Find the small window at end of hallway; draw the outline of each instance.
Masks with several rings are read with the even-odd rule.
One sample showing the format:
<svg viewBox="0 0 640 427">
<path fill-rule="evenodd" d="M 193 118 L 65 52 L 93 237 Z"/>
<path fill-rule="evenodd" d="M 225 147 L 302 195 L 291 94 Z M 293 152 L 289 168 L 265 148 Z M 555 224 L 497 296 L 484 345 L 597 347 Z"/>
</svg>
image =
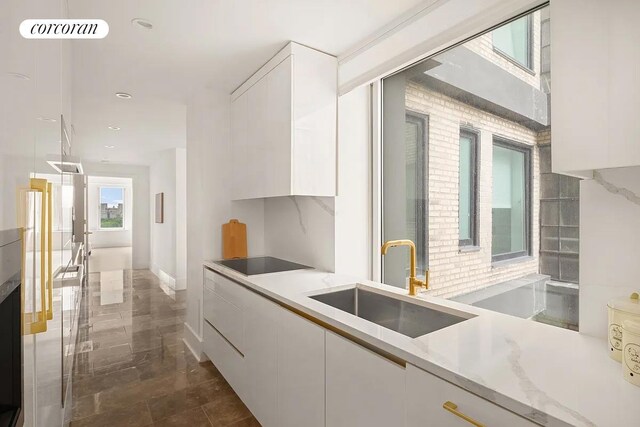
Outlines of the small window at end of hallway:
<svg viewBox="0 0 640 427">
<path fill-rule="evenodd" d="M 460 133 L 459 148 L 459 190 L 458 194 L 459 202 L 458 208 L 459 230 L 459 245 L 469 247 L 478 245 L 477 240 L 477 167 L 477 134 L 469 130 L 461 129 Z"/>
<path fill-rule="evenodd" d="M 99 228 L 103 230 L 116 229 L 124 229 L 125 189 L 124 187 L 100 187 L 100 209 Z"/>
<path fill-rule="evenodd" d="M 531 15 L 527 15 L 504 25 L 492 31 L 493 46 L 495 50 L 513 60 L 518 64 L 528 69 L 532 69 L 532 56 Z"/>
</svg>

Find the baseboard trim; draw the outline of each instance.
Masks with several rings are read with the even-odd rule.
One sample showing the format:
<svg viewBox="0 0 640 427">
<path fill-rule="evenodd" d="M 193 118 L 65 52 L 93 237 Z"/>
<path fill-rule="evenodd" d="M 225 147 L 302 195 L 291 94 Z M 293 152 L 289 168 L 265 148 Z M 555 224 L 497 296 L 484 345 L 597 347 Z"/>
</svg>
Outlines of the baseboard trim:
<svg viewBox="0 0 640 427">
<path fill-rule="evenodd" d="M 187 279 L 185 278 L 176 278 L 175 281 L 175 289 L 173 290 L 186 290 L 187 288 Z"/>
<path fill-rule="evenodd" d="M 157 276 L 160 281 L 167 286 L 173 291 L 186 289 L 186 284 L 183 288 L 177 287 L 177 281 L 174 277 L 160 269 L 156 264 L 152 264 L 150 269 L 153 274 Z"/>
<path fill-rule="evenodd" d="M 183 341 L 184 343 L 198 361 L 199 362 L 203 362 L 209 360 L 202 350 L 203 346 L 203 340 L 191 327 L 186 321 L 185 324 Z"/>
</svg>

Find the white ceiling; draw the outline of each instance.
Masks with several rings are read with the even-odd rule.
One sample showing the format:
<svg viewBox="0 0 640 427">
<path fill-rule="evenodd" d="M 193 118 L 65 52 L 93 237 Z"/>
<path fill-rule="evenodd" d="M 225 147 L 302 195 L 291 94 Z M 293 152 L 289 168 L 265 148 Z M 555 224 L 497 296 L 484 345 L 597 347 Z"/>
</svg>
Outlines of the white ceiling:
<svg viewBox="0 0 640 427">
<path fill-rule="evenodd" d="M 186 101 L 192 92 L 206 86 L 229 94 L 290 40 L 295 41 L 335 55 L 341 54 L 408 10 L 423 2 L 419 0 L 97 0 L 68 0 L 70 17 L 97 18 L 106 20 L 110 27 L 110 34 L 103 40 L 73 41 L 73 121 L 76 132 L 75 144 L 86 161 L 108 159 L 115 163 L 147 164 L 155 151 L 186 145 Z M 149 31 L 131 24 L 132 18 L 143 18 L 153 23 L 154 28 Z M 119 91 L 131 93 L 135 98 L 129 100 L 117 99 L 114 93 Z M 109 125 L 122 127 L 117 133 L 108 129 Z M 116 149 L 106 149 L 104 145 L 115 145 Z"/>
</svg>

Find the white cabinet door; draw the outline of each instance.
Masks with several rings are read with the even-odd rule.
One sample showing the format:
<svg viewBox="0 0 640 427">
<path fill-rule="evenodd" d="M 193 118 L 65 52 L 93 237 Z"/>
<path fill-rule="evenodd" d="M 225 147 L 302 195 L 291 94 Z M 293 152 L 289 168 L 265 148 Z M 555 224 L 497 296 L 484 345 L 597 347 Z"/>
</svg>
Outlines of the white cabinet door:
<svg viewBox="0 0 640 427">
<path fill-rule="evenodd" d="M 234 171 L 245 169 L 248 156 L 248 124 L 249 120 L 248 103 L 248 94 L 245 92 L 232 102 L 232 166 Z M 239 198 L 245 197 L 250 186 L 247 174 L 243 173 L 233 173 L 233 190 L 235 195 Z"/>
<path fill-rule="evenodd" d="M 268 97 L 267 132 L 265 159 L 268 172 L 264 177 L 266 189 L 265 196 L 281 196 L 291 194 L 291 163 L 292 111 L 292 75 L 293 59 L 290 55 L 266 75 Z"/>
<path fill-rule="evenodd" d="M 408 364 L 406 370 L 406 413 L 406 427 L 439 427 L 443 426 L 460 427 L 468 427 L 472 425 L 460 416 L 464 415 L 483 425 L 490 426 L 532 427 L 536 424 L 445 381 L 412 365 Z M 450 412 L 443 407 L 446 402 L 456 405 L 459 415 Z"/>
<path fill-rule="evenodd" d="M 239 169 L 232 171 L 234 175 L 239 173 L 246 175 L 245 180 L 246 185 L 242 190 L 243 198 L 258 198 L 264 196 L 266 189 L 266 185 L 265 178 L 267 170 L 271 170 L 266 160 L 267 147 L 266 143 L 268 131 L 268 101 L 267 78 L 265 76 L 247 91 L 248 114 L 247 115 L 247 144 L 246 157 L 244 163 L 239 165 Z"/>
<path fill-rule="evenodd" d="M 252 292 L 246 307 L 244 320 L 245 330 L 245 339 L 246 351 L 245 356 L 248 387 L 246 404 L 263 427 L 277 426 L 277 341 L 278 317 L 281 307 Z"/>
<path fill-rule="evenodd" d="M 405 414 L 404 404 L 405 394 L 405 368 L 373 352 L 329 331 L 326 331 L 326 427 L 374 427 L 403 426 Z"/>
<path fill-rule="evenodd" d="M 637 22 L 640 15 L 640 3 L 636 0 L 621 0 L 613 2 L 598 0 L 564 0 L 551 2 L 551 61 L 553 85 L 551 100 L 552 128 L 552 153 L 553 171 L 558 173 L 640 165 L 640 127 L 637 119 L 640 114 L 640 80 L 637 73 L 640 68 L 640 50 L 637 45 L 640 38 L 640 27 Z"/>
<path fill-rule="evenodd" d="M 325 329 L 281 307 L 279 316 L 278 337 L 278 427 L 325 427 Z"/>
<path fill-rule="evenodd" d="M 335 196 L 336 190 L 337 61 L 334 57 L 295 43 L 291 43 L 262 67 L 232 94 L 232 142 L 234 157 L 232 170 L 234 185 L 232 196 L 234 200 L 295 195 L 316 196 Z"/>
</svg>

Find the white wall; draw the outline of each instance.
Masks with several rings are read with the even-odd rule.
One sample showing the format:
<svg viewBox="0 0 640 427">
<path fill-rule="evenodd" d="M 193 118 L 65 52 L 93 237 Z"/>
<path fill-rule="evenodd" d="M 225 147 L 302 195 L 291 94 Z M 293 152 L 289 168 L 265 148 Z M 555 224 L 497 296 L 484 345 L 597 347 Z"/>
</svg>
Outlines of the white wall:
<svg viewBox="0 0 640 427">
<path fill-rule="evenodd" d="M 607 301 L 613 298 L 626 297 L 640 289 L 640 211 L 640 167 L 625 168 L 594 171 L 594 180 L 582 180 L 580 189 L 580 333 L 602 337 L 607 337 Z"/>
<path fill-rule="evenodd" d="M 132 233 L 131 237 L 132 253 L 132 265 L 134 269 L 148 269 L 150 266 L 150 228 L 149 221 L 150 217 L 149 190 L 149 166 L 143 166 L 127 165 L 107 163 L 93 163 L 83 162 L 84 171 L 86 175 L 96 177 L 110 177 L 131 178 L 132 182 L 132 192 L 134 197 L 132 211 Z"/>
<path fill-rule="evenodd" d="M 202 262 L 207 259 L 221 259 L 221 225 L 232 218 L 236 218 L 247 224 L 248 250 L 250 256 L 262 255 L 264 251 L 264 202 L 260 200 L 252 200 L 232 203 L 230 193 L 231 156 L 230 135 L 230 99 L 228 94 L 204 90 L 196 93 L 187 106 L 187 206 L 188 210 L 187 231 L 187 311 L 185 340 L 199 356 L 201 352 L 203 267 Z"/>
<path fill-rule="evenodd" d="M 371 161 L 370 86 L 362 86 L 338 98 L 338 194 L 335 200 L 335 272 L 365 278 L 371 278 L 371 241 L 372 222 L 371 175 Z"/>
<path fill-rule="evenodd" d="M 167 284 L 174 289 L 186 289 L 186 213 L 187 209 L 186 178 L 186 150 L 181 148 L 175 148 L 159 152 L 150 167 L 150 241 L 151 271 Z M 159 193 L 164 193 L 164 218 L 162 223 L 155 223 L 155 196 Z"/>
<path fill-rule="evenodd" d="M 88 219 L 89 231 L 92 233 L 89 238 L 92 248 L 103 248 L 126 247 L 132 246 L 133 214 L 135 207 L 134 196 L 140 196 L 134 195 L 132 178 L 92 176 L 88 176 Z M 125 188 L 124 229 L 120 230 L 101 230 L 99 226 L 100 222 L 100 187 L 107 187 L 116 186 Z"/>
<path fill-rule="evenodd" d="M 188 218 L 187 195 L 187 158 L 186 149 L 176 149 L 176 192 L 178 201 L 176 207 L 176 288 L 182 289 L 186 289 L 187 283 L 187 222 Z"/>
</svg>

